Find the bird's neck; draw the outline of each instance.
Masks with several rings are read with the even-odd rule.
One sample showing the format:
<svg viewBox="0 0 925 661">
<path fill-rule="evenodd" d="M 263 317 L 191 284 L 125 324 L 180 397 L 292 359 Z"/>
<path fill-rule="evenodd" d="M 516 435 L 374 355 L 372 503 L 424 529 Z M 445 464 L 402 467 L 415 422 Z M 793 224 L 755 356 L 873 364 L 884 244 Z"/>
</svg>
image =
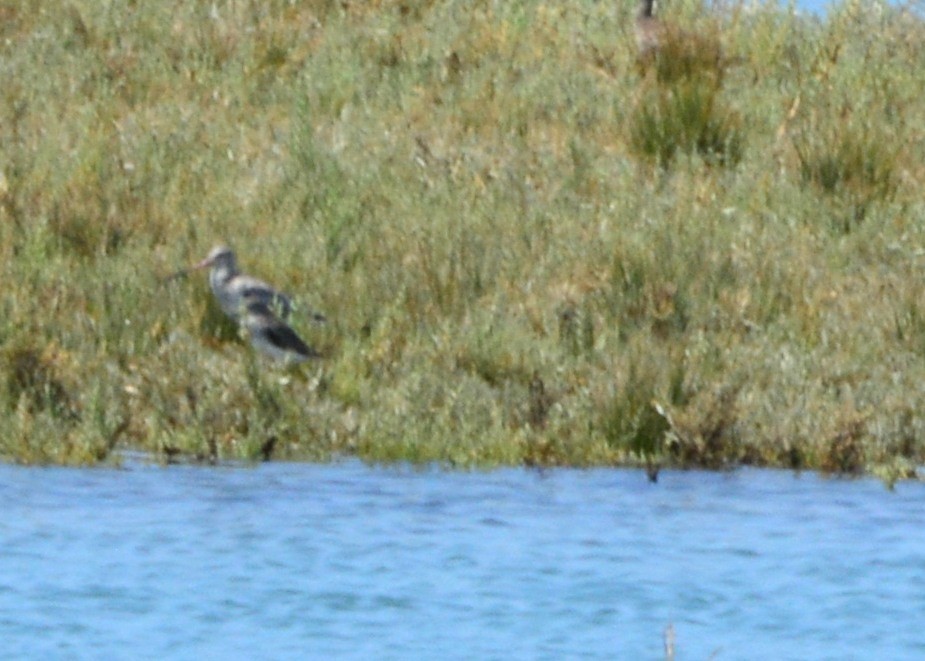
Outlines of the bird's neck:
<svg viewBox="0 0 925 661">
<path fill-rule="evenodd" d="M 233 265 L 215 265 L 210 274 L 210 280 L 213 286 L 214 287 L 228 282 L 238 274 L 237 268 Z"/>
<path fill-rule="evenodd" d="M 653 18 L 653 12 L 654 0 L 641 0 L 640 3 L 638 15 L 639 18 Z"/>
</svg>

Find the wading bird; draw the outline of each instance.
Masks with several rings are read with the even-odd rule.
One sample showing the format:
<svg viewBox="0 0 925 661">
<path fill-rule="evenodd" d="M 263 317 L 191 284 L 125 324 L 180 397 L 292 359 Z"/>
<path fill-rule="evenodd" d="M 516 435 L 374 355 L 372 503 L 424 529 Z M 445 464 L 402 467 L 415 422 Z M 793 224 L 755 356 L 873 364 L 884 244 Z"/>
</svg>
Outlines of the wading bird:
<svg viewBox="0 0 925 661">
<path fill-rule="evenodd" d="M 664 27 L 660 20 L 654 16 L 654 0 L 641 0 L 635 23 L 635 36 L 637 48 L 637 56 L 640 62 L 648 62 L 654 58 L 661 44 L 663 37 Z"/>
<path fill-rule="evenodd" d="M 228 246 L 220 245 L 212 249 L 206 258 L 189 269 L 193 271 L 211 267 L 209 281 L 213 293 L 221 309 L 229 318 L 238 323 L 254 348 L 273 358 L 291 364 L 322 356 L 316 351 L 307 345 L 285 321 L 292 309 L 291 299 L 264 281 L 239 272 L 234 252 Z M 310 313 L 314 321 L 326 321 L 322 314 Z"/>
</svg>

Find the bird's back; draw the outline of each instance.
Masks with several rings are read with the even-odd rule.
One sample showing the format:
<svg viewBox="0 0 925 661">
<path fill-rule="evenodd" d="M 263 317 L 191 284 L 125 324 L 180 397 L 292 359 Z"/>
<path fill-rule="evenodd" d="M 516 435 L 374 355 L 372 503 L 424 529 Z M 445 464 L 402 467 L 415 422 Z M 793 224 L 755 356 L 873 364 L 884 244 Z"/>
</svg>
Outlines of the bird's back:
<svg viewBox="0 0 925 661">
<path fill-rule="evenodd" d="M 284 318 L 289 316 L 292 306 L 291 300 L 285 295 L 277 291 L 267 283 L 254 277 L 236 273 L 226 276 L 218 271 L 214 271 L 210 279 L 213 292 L 223 312 L 231 318 L 236 319 L 240 316 L 244 307 L 250 303 L 259 303 L 267 307 Z"/>
</svg>

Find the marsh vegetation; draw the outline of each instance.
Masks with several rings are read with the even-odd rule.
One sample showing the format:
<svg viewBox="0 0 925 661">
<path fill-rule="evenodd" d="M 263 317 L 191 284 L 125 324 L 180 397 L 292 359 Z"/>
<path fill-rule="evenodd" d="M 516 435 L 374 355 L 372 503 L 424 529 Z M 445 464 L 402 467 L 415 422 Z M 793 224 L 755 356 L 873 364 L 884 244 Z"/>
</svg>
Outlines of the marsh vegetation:
<svg viewBox="0 0 925 661">
<path fill-rule="evenodd" d="M 750 464 L 911 477 L 925 456 L 925 323 L 923 169 L 925 26 L 915 11 L 878 2 L 837 2 L 823 20 L 749 2 L 664 2 L 679 36 L 651 61 L 637 58 L 632 31 L 635 2 L 285 1 L 102 3 L 74 1 L 57 3 L 0 2 L 0 260 L 5 290 L 0 327 L 0 457 L 21 462 L 97 463 L 122 446 L 170 459 L 280 458 L 322 460 L 349 454 L 370 461 L 438 462 L 447 465 L 669 465 L 718 468 Z M 328 324 L 314 325 L 294 311 L 292 325 L 328 358 L 288 373 L 263 363 L 218 312 L 204 277 L 162 281 L 224 240 L 232 244 L 246 270 L 281 286 L 303 306 L 326 313 Z"/>
</svg>

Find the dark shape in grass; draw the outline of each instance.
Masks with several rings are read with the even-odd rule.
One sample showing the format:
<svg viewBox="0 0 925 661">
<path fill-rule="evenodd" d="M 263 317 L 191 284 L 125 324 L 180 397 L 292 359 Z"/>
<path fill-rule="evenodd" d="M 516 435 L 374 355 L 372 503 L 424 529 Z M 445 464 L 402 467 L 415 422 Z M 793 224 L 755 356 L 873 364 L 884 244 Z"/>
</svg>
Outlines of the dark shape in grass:
<svg viewBox="0 0 925 661">
<path fill-rule="evenodd" d="M 722 107 L 718 99 L 720 90 L 708 81 L 695 80 L 680 82 L 670 87 L 656 87 L 648 89 L 631 117 L 630 144 L 637 153 L 663 166 L 669 165 L 678 153 L 697 154 L 713 165 L 733 166 L 742 159 L 744 138 L 737 116 Z"/>
<path fill-rule="evenodd" d="M 866 433 L 865 421 L 861 416 L 857 416 L 844 423 L 843 427 L 827 441 L 819 461 L 821 470 L 826 473 L 831 473 L 841 475 L 859 475 L 864 471 L 865 461 L 863 439 Z"/>
<path fill-rule="evenodd" d="M 591 352 L 594 345 L 595 332 L 593 319 L 587 308 L 582 308 L 572 304 L 567 304 L 558 311 L 558 327 L 559 341 L 568 351 L 571 355 L 576 356 Z"/>
<path fill-rule="evenodd" d="M 11 410 L 16 408 L 21 398 L 25 395 L 32 411 L 49 411 L 55 417 L 67 422 L 76 422 L 80 417 L 79 408 L 72 395 L 57 375 L 54 363 L 32 346 L 10 350 L 5 357 L 4 365 L 7 379 L 8 404 Z"/>
<path fill-rule="evenodd" d="M 261 446 L 259 450 L 259 455 L 262 461 L 270 461 L 272 458 L 273 452 L 279 438 L 275 435 L 270 435 Z"/>
<path fill-rule="evenodd" d="M 794 138 L 793 145 L 797 156 L 802 182 L 824 194 L 834 206 L 833 223 L 835 229 L 847 234 L 866 217 L 871 206 L 876 203 L 892 200 L 899 186 L 897 166 L 900 149 L 891 133 L 866 121 L 860 126 L 855 126 L 849 121 L 833 118 L 828 126 L 806 131 Z"/>
<path fill-rule="evenodd" d="M 535 372 L 529 386 L 528 424 L 535 429 L 541 429 L 545 428 L 548 416 L 549 409 L 553 400 L 546 390 L 545 384 L 538 372 Z"/>
</svg>

